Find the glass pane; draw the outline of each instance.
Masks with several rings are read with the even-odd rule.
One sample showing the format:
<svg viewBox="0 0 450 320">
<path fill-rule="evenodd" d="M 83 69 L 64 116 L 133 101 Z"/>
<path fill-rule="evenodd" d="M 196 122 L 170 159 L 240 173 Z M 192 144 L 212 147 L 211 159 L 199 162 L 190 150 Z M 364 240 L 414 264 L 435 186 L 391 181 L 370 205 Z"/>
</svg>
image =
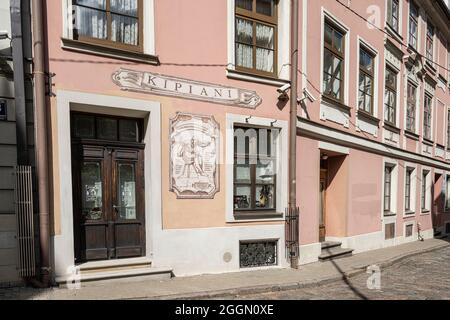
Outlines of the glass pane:
<svg viewBox="0 0 450 320">
<path fill-rule="evenodd" d="M 73 127 L 74 136 L 78 138 L 93 139 L 95 138 L 95 121 L 94 117 L 82 115 L 75 115 L 74 118 L 73 124 L 74 128 Z"/>
<path fill-rule="evenodd" d="M 107 39 L 107 21 L 106 12 L 79 6 L 75 6 L 75 28 L 78 35 L 100 39 Z"/>
<path fill-rule="evenodd" d="M 256 26 L 256 45 L 259 47 L 263 47 L 269 49 L 274 49 L 274 28 L 269 26 L 257 23 Z"/>
<path fill-rule="evenodd" d="M 335 30 L 334 31 L 334 47 L 338 52 L 342 52 L 343 50 L 343 34 Z"/>
<path fill-rule="evenodd" d="M 136 219 L 136 189 L 135 172 L 135 168 L 134 164 L 118 164 L 118 179 L 119 186 L 118 193 L 118 212 L 121 219 L 132 220 Z"/>
<path fill-rule="evenodd" d="M 98 118 L 97 121 L 97 137 L 98 139 L 107 140 L 114 140 L 114 141 L 118 140 L 117 137 L 117 120 L 108 118 Z"/>
<path fill-rule="evenodd" d="M 272 160 L 263 160 L 258 163 L 256 167 L 256 183 L 273 184 L 275 179 L 275 172 L 274 168 L 275 162 Z"/>
<path fill-rule="evenodd" d="M 252 43 L 253 45 L 253 23 L 250 21 L 244 19 L 238 18 L 236 18 L 236 42 L 239 42 L 251 45 Z"/>
<path fill-rule="evenodd" d="M 333 31 L 331 27 L 327 24 L 325 24 L 325 43 L 330 44 L 328 45 L 332 45 L 332 35 Z"/>
<path fill-rule="evenodd" d="M 235 165 L 235 182 L 238 183 L 251 183 L 250 170 L 250 165 L 248 164 L 239 164 Z"/>
<path fill-rule="evenodd" d="M 101 168 L 101 164 L 97 162 L 83 162 L 81 169 L 82 205 L 82 213 L 86 220 L 98 220 L 102 219 L 102 185 Z"/>
<path fill-rule="evenodd" d="M 117 13 L 134 16 L 134 17 L 138 17 L 138 0 L 111 0 L 111 11 Z"/>
<path fill-rule="evenodd" d="M 256 51 L 256 68 L 257 70 L 261 70 L 267 72 L 273 72 L 274 68 L 274 53 L 272 50 L 257 48 Z"/>
<path fill-rule="evenodd" d="M 133 120 L 119 120 L 119 140 L 121 141 L 134 142 L 139 142 L 138 129 L 137 121 Z"/>
<path fill-rule="evenodd" d="M 256 11 L 257 13 L 269 16 L 273 16 L 274 14 L 274 0 L 256 0 Z"/>
<path fill-rule="evenodd" d="M 111 25 L 111 37 L 112 41 L 118 42 L 131 45 L 138 45 L 139 35 L 139 26 L 138 19 L 131 17 L 124 16 L 120 15 L 112 14 L 111 16 L 112 20 Z"/>
<path fill-rule="evenodd" d="M 394 89 L 396 89 L 396 73 L 395 73 L 389 69 L 386 69 L 385 79 L 386 83 L 386 86 L 388 86 Z"/>
<path fill-rule="evenodd" d="M 247 209 L 251 208 L 251 200 L 252 202 L 251 195 L 251 187 L 249 186 L 236 186 L 235 188 L 234 203 L 234 208 L 237 209 Z"/>
<path fill-rule="evenodd" d="M 361 50 L 360 53 L 360 63 L 361 67 L 362 67 L 369 71 L 373 71 L 373 58 L 370 54 L 363 50 Z"/>
<path fill-rule="evenodd" d="M 256 186 L 256 208 L 274 208 L 274 189 L 273 185 L 265 185 L 261 186 Z"/>
<path fill-rule="evenodd" d="M 253 50 L 252 46 L 240 44 L 241 43 L 237 43 L 236 46 L 236 64 L 239 66 L 247 68 L 253 68 Z"/>
<path fill-rule="evenodd" d="M 252 11 L 253 5 L 253 0 L 236 0 L 235 2 L 237 7 L 251 11 Z"/>
<path fill-rule="evenodd" d="M 106 0 L 76 0 L 76 4 L 77 4 L 94 8 L 106 10 Z"/>
</svg>

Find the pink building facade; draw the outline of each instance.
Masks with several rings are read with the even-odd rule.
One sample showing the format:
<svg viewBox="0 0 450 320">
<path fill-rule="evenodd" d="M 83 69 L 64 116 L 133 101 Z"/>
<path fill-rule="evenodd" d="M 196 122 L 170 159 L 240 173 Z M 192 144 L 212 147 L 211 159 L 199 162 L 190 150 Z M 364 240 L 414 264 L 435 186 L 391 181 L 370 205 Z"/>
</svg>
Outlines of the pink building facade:
<svg viewBox="0 0 450 320">
<path fill-rule="evenodd" d="M 288 205 L 289 90 L 297 90 L 299 97 L 297 132 L 297 204 L 300 208 L 299 231 L 299 265 L 319 261 L 324 241 L 332 241 L 356 253 L 450 233 L 450 156 L 449 147 L 450 91 L 450 13 L 444 2 L 389 0 L 351 2 L 350 7 L 338 1 L 299 1 L 299 87 L 283 90 L 290 81 L 291 2 L 287 0 L 165 1 L 157 0 L 113 1 L 61 1 L 47 1 L 48 72 L 55 73 L 49 105 L 49 140 L 51 147 L 52 257 L 54 281 L 65 282 L 76 266 L 88 268 L 147 265 L 155 273 L 173 272 L 176 276 L 272 268 L 289 267 L 285 243 L 285 209 Z"/>
</svg>

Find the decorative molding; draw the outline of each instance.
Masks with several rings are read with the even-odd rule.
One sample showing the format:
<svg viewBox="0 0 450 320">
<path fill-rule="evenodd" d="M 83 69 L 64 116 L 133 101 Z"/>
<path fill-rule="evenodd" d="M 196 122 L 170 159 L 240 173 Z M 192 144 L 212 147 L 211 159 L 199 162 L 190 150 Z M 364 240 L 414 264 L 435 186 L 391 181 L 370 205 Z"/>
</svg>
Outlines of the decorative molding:
<svg viewBox="0 0 450 320">
<path fill-rule="evenodd" d="M 401 67 L 402 63 L 400 59 L 386 46 L 385 55 L 385 60 L 389 63 L 399 71 L 401 70 Z"/>
<path fill-rule="evenodd" d="M 184 113 L 178 113 L 175 117 L 170 120 L 170 191 L 174 192 L 179 199 L 212 199 L 219 190 L 219 125 L 215 120 L 213 116 L 207 116 Z"/>
<path fill-rule="evenodd" d="M 430 83 L 430 82 L 426 80 L 424 83 L 425 90 L 433 96 L 435 95 L 435 86 Z"/>
<path fill-rule="evenodd" d="M 350 119 L 350 110 L 345 110 L 344 112 L 344 109 L 333 104 L 327 102 L 323 100 L 320 106 L 320 119 L 325 121 L 328 120 L 342 125 L 347 128 L 349 127 Z"/>
<path fill-rule="evenodd" d="M 234 106 L 250 109 L 254 109 L 262 103 L 261 97 L 254 91 L 247 90 L 203 82 L 158 74 L 154 73 L 138 71 L 121 68 L 112 75 L 112 81 L 123 90 L 140 92 L 152 94 L 177 97 Z"/>
<path fill-rule="evenodd" d="M 435 156 L 437 157 L 441 157 L 439 158 L 445 159 L 445 152 L 444 148 L 438 147 L 436 147 L 435 150 Z"/>
</svg>

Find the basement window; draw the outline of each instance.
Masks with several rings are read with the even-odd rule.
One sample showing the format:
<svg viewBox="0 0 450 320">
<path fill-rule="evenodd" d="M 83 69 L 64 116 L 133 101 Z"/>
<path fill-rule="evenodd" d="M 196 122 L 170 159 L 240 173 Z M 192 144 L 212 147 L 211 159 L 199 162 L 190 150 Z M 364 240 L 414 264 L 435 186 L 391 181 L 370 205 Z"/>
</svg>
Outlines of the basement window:
<svg viewBox="0 0 450 320">
<path fill-rule="evenodd" d="M 262 240 L 258 241 L 240 241 L 240 268 L 260 267 L 269 266 L 274 266 L 278 264 L 278 256 L 277 247 L 278 241 L 274 240 Z"/>
</svg>

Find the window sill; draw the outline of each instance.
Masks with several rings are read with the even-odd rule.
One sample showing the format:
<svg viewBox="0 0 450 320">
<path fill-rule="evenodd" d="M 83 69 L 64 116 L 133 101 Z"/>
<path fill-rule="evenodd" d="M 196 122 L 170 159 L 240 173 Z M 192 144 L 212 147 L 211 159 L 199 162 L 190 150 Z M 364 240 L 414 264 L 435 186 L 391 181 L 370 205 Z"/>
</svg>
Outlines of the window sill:
<svg viewBox="0 0 450 320">
<path fill-rule="evenodd" d="M 408 130 L 405 130 L 405 136 L 411 139 L 419 141 L 419 135 L 415 133 Z"/>
<path fill-rule="evenodd" d="M 415 215 L 415 211 L 405 211 L 404 216 L 405 219 L 408 218 L 414 217 Z"/>
<path fill-rule="evenodd" d="M 403 38 L 398 31 L 397 31 L 393 28 L 387 23 L 386 24 L 386 31 L 395 38 L 402 43 L 403 43 Z"/>
<path fill-rule="evenodd" d="M 358 110 L 358 118 L 364 118 L 364 119 L 369 121 L 377 125 L 378 126 L 380 121 L 381 120 L 371 114 L 363 110 Z"/>
<path fill-rule="evenodd" d="M 437 69 L 434 65 L 433 67 L 434 62 L 432 63 L 428 61 L 430 60 L 426 60 L 425 65 L 425 66 L 431 74 L 435 75 L 437 71 Z"/>
<path fill-rule="evenodd" d="M 441 144 L 437 143 L 436 142 L 436 147 L 439 148 L 444 149 L 445 151 L 445 146 Z"/>
<path fill-rule="evenodd" d="M 285 84 L 290 82 L 289 80 L 273 77 L 268 77 L 254 74 L 242 71 L 239 71 L 231 69 L 226 69 L 227 74 L 227 78 L 246 81 L 272 85 L 277 86 L 281 86 Z"/>
<path fill-rule="evenodd" d="M 123 60 L 136 62 L 149 64 L 154 65 L 159 65 L 160 63 L 158 56 L 141 53 L 114 48 L 70 39 L 66 38 L 61 38 L 62 44 L 62 49 L 72 51 L 80 52 L 93 55 L 101 56 Z"/>
<path fill-rule="evenodd" d="M 421 215 L 427 215 L 431 214 L 431 211 L 427 209 L 428 210 L 423 210 L 421 211 Z"/>
<path fill-rule="evenodd" d="M 392 131 L 396 133 L 400 134 L 401 130 L 401 129 L 394 125 L 388 122 L 384 122 L 383 125 L 384 128 L 390 131 Z"/>
<path fill-rule="evenodd" d="M 275 211 L 262 211 L 264 212 L 256 211 L 235 211 L 234 214 L 234 218 L 236 221 L 247 220 L 252 220 L 273 219 L 277 219 L 283 218 L 284 213 L 280 213 Z"/>
<path fill-rule="evenodd" d="M 391 217 L 396 216 L 396 213 L 386 211 L 385 213 L 384 211 L 383 217 Z"/>
<path fill-rule="evenodd" d="M 435 143 L 431 140 L 426 138 L 423 138 L 422 141 L 423 143 L 429 145 L 429 146 L 433 146 L 434 144 Z"/>
<path fill-rule="evenodd" d="M 339 108 L 344 111 L 348 112 L 350 115 L 351 109 L 352 108 L 348 106 L 339 101 L 336 100 L 325 95 L 322 95 L 322 100 Z"/>
</svg>

